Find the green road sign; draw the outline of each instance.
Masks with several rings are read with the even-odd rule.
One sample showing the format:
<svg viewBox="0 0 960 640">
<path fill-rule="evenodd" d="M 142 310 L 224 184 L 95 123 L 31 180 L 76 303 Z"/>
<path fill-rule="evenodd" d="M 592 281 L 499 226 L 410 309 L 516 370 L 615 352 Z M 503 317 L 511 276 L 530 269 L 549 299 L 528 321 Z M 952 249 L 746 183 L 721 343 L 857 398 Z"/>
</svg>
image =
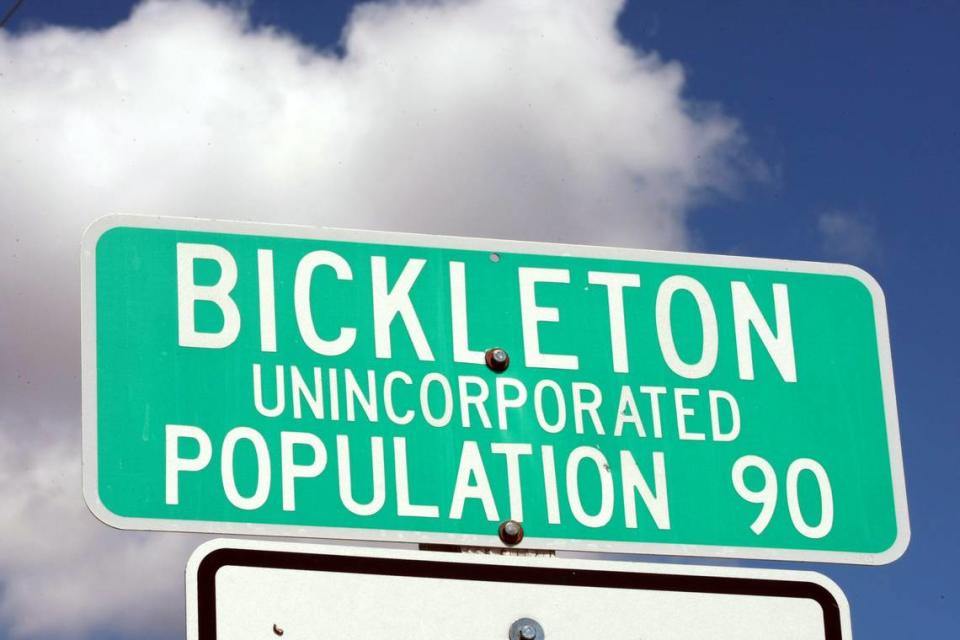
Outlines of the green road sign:
<svg viewBox="0 0 960 640">
<path fill-rule="evenodd" d="M 883 294 L 870 276 L 850 266 L 704 255 L 118 215 L 98 221 L 85 235 L 83 253 L 84 494 L 92 511 L 106 523 L 123 528 L 238 533 L 501 546 L 498 529 L 507 519 L 523 523 L 520 547 L 866 563 L 888 563 L 903 553 L 910 537 Z"/>
</svg>

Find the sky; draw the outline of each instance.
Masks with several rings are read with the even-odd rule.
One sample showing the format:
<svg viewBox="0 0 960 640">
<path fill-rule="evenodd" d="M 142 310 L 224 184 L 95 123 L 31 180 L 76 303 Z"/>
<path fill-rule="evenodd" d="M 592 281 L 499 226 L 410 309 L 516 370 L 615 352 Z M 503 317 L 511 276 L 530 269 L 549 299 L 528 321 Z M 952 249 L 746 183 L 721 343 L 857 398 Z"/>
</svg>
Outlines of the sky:
<svg viewBox="0 0 960 640">
<path fill-rule="evenodd" d="M 81 503 L 79 467 L 79 240 L 86 223 L 116 211 L 611 245 L 852 263 L 872 272 L 886 293 L 912 531 L 911 545 L 902 559 L 880 568 L 769 562 L 754 565 L 821 570 L 840 584 L 852 604 L 854 632 L 861 638 L 953 637 L 960 626 L 957 488 L 960 484 L 960 372 L 952 322 L 958 317 L 956 250 L 960 196 L 960 92 L 954 67 L 960 56 L 960 3 L 833 3 L 564 0 L 353 3 L 341 2 L 58 1 L 26 0 L 0 33 L 0 480 L 0 499 L 0 638 L 175 638 L 183 635 L 183 565 L 201 535 L 117 532 L 96 521 Z"/>
</svg>

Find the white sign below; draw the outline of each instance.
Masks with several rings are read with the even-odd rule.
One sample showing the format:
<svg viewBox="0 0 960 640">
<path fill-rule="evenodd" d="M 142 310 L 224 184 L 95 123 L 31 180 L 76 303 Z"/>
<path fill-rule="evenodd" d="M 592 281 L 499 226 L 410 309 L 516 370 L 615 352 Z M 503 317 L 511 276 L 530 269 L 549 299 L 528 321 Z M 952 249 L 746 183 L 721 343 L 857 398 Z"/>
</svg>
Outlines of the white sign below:
<svg viewBox="0 0 960 640">
<path fill-rule="evenodd" d="M 239 640 L 273 638 L 338 640 L 452 638 L 459 640 L 580 640 L 587 637 L 622 640 L 845 640 L 852 638 L 848 603 L 837 585 L 821 574 L 810 572 L 577 560 L 551 557 L 517 557 L 358 548 L 217 539 L 198 547 L 187 567 L 187 623 L 189 640 Z"/>
</svg>

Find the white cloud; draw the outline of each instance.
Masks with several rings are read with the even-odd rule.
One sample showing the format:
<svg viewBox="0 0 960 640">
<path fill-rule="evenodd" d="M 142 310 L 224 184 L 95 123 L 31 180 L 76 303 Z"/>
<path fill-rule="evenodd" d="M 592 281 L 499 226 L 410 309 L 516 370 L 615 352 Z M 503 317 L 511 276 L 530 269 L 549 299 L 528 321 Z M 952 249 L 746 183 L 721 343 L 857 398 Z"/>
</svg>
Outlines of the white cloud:
<svg viewBox="0 0 960 640">
<path fill-rule="evenodd" d="M 45 443 L 22 433 L 14 434 L 9 423 L 0 423 L 0 487 L 0 512 L 5 516 L 0 538 L 0 576 L 4 581 L 0 603 L 0 617 L 12 637 L 82 636 L 102 629 L 138 637 L 168 634 L 183 626 L 183 572 L 187 556 L 202 538 L 190 535 L 166 536 L 111 530 L 95 520 L 80 500 L 80 472 L 77 437 L 67 437 Z M 76 424 L 62 425 L 75 433 Z"/>
<path fill-rule="evenodd" d="M 840 210 L 832 210 L 819 214 L 817 225 L 822 250 L 831 258 L 846 260 L 857 263 L 863 263 L 873 261 L 879 258 L 882 252 L 882 246 L 877 230 L 871 221 L 862 215 Z"/>
<path fill-rule="evenodd" d="M 314 50 L 275 30 L 251 27 L 241 8 L 190 1 L 153 1 L 139 7 L 128 21 L 98 32 L 47 28 L 16 36 L 0 32 L 0 348 L 0 480 L 5 488 L 0 513 L 17 513 L 16 526 L 0 528 L 0 616 L 15 636 L 84 636 L 104 629 L 181 634 L 182 566 L 190 537 L 116 532 L 94 522 L 81 506 L 78 470 L 79 394 L 78 260 L 80 231 L 87 222 L 108 212 L 122 212 L 263 220 L 439 233 L 682 249 L 687 241 L 685 214 L 704 194 L 733 187 L 742 145 L 735 121 L 683 97 L 683 68 L 625 44 L 614 27 L 621 3 L 613 0 L 452 1 L 361 5 L 344 31 L 343 56 Z"/>
</svg>

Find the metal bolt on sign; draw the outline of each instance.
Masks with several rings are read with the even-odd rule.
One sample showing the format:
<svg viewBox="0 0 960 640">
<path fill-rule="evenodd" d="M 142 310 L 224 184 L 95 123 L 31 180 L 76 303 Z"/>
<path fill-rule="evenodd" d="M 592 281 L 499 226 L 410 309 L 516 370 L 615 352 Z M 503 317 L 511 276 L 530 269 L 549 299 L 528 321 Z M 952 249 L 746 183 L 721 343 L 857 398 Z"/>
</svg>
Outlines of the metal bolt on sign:
<svg viewBox="0 0 960 640">
<path fill-rule="evenodd" d="M 545 634 L 540 624 L 535 620 L 528 618 L 520 618 L 511 625 L 508 635 L 508 640 L 545 640 Z"/>
<path fill-rule="evenodd" d="M 498 529 L 498 534 L 502 542 L 509 546 L 513 546 L 519 544 L 522 540 L 524 536 L 524 532 L 522 524 L 513 520 L 509 520 L 502 522 Z"/>
<path fill-rule="evenodd" d="M 497 373 L 501 373 L 507 369 L 510 361 L 509 356 L 504 349 L 495 347 L 487 350 L 485 353 L 485 362 L 488 368 Z"/>
</svg>

